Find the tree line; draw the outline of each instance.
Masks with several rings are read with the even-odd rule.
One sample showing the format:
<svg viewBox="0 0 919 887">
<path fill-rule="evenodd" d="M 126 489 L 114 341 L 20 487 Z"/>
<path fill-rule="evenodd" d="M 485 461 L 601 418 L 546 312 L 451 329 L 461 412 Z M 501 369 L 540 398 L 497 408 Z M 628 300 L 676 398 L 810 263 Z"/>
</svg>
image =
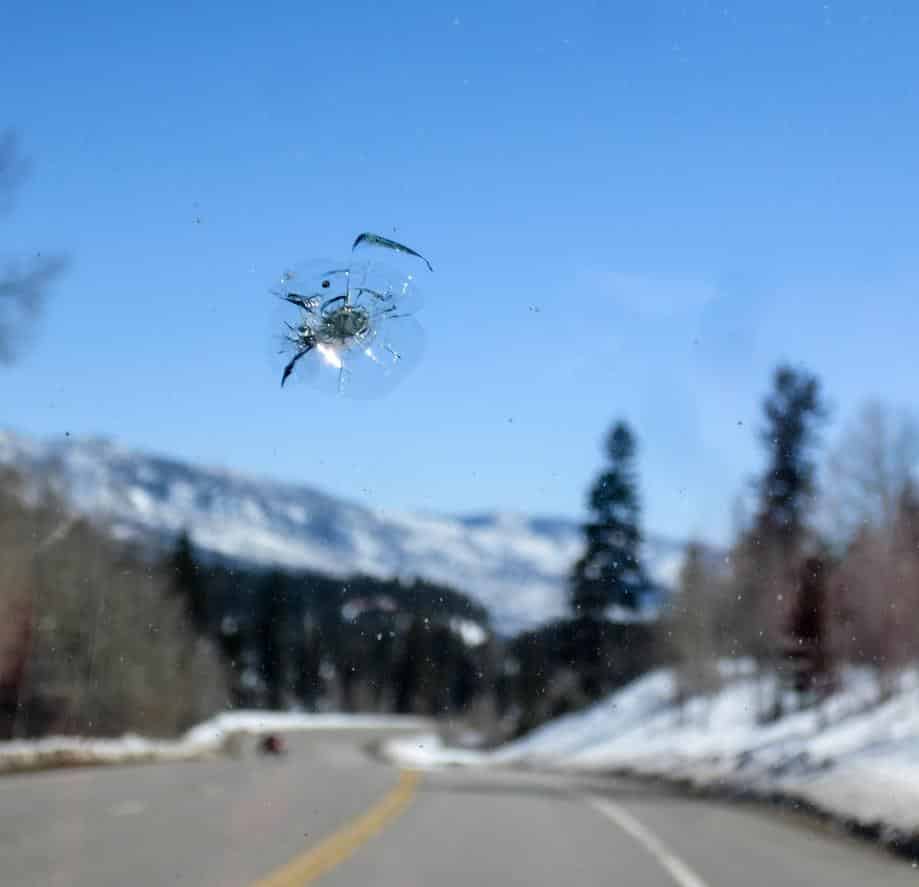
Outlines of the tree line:
<svg viewBox="0 0 919 887">
<path fill-rule="evenodd" d="M 227 698 L 223 670 L 216 649 L 191 628 L 179 599 L 172 593 L 168 572 L 132 547 L 113 541 L 109 535 L 73 515 L 50 490 L 36 491 L 10 471 L 0 473 L 0 738 L 43 735 L 48 733 L 113 735 L 129 731 L 171 736 L 224 707 Z"/>
<path fill-rule="evenodd" d="M 341 578 L 310 571 L 288 571 L 210 562 L 194 549 L 187 533 L 181 535 L 168 561 L 175 588 L 196 631 L 215 642 L 225 661 L 233 705 L 241 707 L 296 708 L 308 710 L 378 711 L 443 715 L 465 712 L 484 691 L 486 680 L 493 670 L 496 641 L 486 609 L 455 589 L 421 580 L 404 581 L 359 575 Z"/>
<path fill-rule="evenodd" d="M 819 703 L 837 688 L 843 668 L 860 667 L 873 674 L 879 701 L 895 692 L 905 668 L 915 663 L 919 649 L 919 490 L 914 473 L 919 455 L 919 430 L 910 414 L 873 402 L 866 404 L 844 425 L 834 445 L 825 444 L 829 411 L 818 377 L 803 369 L 783 365 L 774 372 L 771 388 L 763 402 L 760 436 L 765 464 L 746 495 L 739 499 L 733 537 L 725 556 L 713 558 L 699 541 L 689 544 L 677 591 L 660 625 L 665 656 L 675 664 L 679 698 L 708 697 L 720 684 L 719 658 L 746 658 L 753 666 L 761 687 L 758 716 L 765 721 L 779 718 L 792 707 Z"/>
<path fill-rule="evenodd" d="M 500 647 L 484 609 L 460 591 L 418 580 L 407 582 L 362 576 L 343 578 L 222 563 L 203 558 L 183 532 L 170 550 L 160 555 L 112 539 L 107 532 L 76 516 L 50 488 L 38 491 L 10 470 L 0 473 L 0 672 L 0 738 L 54 733 L 112 735 L 129 731 L 172 736 L 227 707 L 390 712 L 460 717 L 489 712 Z"/>
<path fill-rule="evenodd" d="M 104 531 L 74 517 L 49 489 L 37 494 L 9 471 L 0 480 L 0 603 L 6 616 L 0 631 L 0 707 L 4 734 L 36 735 L 50 731 L 174 733 L 225 706 L 416 713 L 473 721 L 496 739 L 521 734 L 550 718 L 583 707 L 659 663 L 673 665 L 678 699 L 707 698 L 719 688 L 722 660 L 747 660 L 761 679 L 760 717 L 778 718 L 790 707 L 820 701 L 835 689 L 842 668 L 860 664 L 876 676 L 879 699 L 894 693 L 903 668 L 915 660 L 919 630 L 919 497 L 913 471 L 919 452 L 919 433 L 910 417 L 872 403 L 851 420 L 828 453 L 823 452 L 828 411 L 818 379 L 801 368 L 778 367 L 763 402 L 759 435 L 764 465 L 740 498 L 733 540 L 718 551 L 696 539 L 688 544 L 677 587 L 658 618 L 649 618 L 648 601 L 659 594 L 644 565 L 637 435 L 626 422 L 615 422 L 604 442 L 605 463 L 588 492 L 583 554 L 572 566 L 567 588 L 570 616 L 508 638 L 494 632 L 484 609 L 468 595 L 440 584 L 359 576 L 344 578 L 219 562 L 196 550 L 185 533 L 160 557 L 113 541 Z"/>
<path fill-rule="evenodd" d="M 225 705 L 389 711 L 476 717 L 497 737 L 519 734 L 558 714 L 580 708 L 660 662 L 673 665 L 679 699 L 710 696 L 720 685 L 722 659 L 747 659 L 761 679 L 760 717 L 779 718 L 789 707 L 822 700 L 836 688 L 842 668 L 858 664 L 874 674 L 879 699 L 895 692 L 904 668 L 916 661 L 919 632 L 919 496 L 915 470 L 919 452 L 919 431 L 912 417 L 876 402 L 866 405 L 845 427 L 835 447 L 823 452 L 829 412 L 819 379 L 802 367 L 778 366 L 761 406 L 762 470 L 739 496 L 733 537 L 723 555 L 698 539 L 689 542 L 675 595 L 653 623 L 640 618 L 656 591 L 643 564 L 638 438 L 627 422 L 615 422 L 604 443 L 606 463 L 588 492 L 583 552 L 568 580 L 569 617 L 510 638 L 496 636 L 484 611 L 465 595 L 446 586 L 357 576 L 346 579 L 207 562 L 183 533 L 172 551 L 158 558 L 115 541 L 102 530 L 74 517 L 49 489 L 36 494 L 11 472 L 0 478 L 0 736 L 56 731 L 173 733 Z M 10 260 L 0 276 L 0 365 L 18 357 L 52 284 L 65 266 L 61 257 L 38 256 L 27 262 Z M 11 210 L 29 166 L 13 133 L 0 133 L 0 215 Z"/>
<path fill-rule="evenodd" d="M 775 370 L 762 403 L 758 434 L 763 466 L 737 497 L 733 536 L 726 548 L 716 548 L 698 539 L 688 541 L 676 589 L 653 622 L 639 618 L 653 588 L 642 560 L 642 527 L 637 435 L 627 422 L 615 422 L 605 441 L 606 463 L 588 492 L 583 554 L 574 565 L 568 582 L 570 617 L 516 638 L 510 646 L 518 676 L 519 733 L 555 715 L 587 704 L 656 665 L 672 665 L 677 700 L 708 699 L 721 687 L 725 663 L 750 664 L 760 689 L 757 715 L 763 720 L 779 719 L 790 709 L 822 702 L 837 688 L 844 668 L 862 667 L 874 676 L 879 701 L 895 693 L 905 669 L 919 659 L 919 486 L 915 475 L 919 454 L 919 428 L 911 415 L 874 402 L 864 405 L 842 429 L 833 447 L 825 443 L 830 413 L 819 379 L 805 368 L 782 364 Z"/>
</svg>

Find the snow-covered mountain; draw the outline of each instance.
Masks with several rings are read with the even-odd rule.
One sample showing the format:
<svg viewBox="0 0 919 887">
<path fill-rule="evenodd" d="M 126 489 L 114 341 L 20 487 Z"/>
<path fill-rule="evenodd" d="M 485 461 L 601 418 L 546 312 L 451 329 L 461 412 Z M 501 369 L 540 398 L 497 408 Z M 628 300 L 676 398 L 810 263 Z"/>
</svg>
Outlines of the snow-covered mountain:
<svg viewBox="0 0 919 887">
<path fill-rule="evenodd" d="M 251 563 L 313 569 L 337 575 L 361 572 L 380 577 L 417 576 L 451 585 L 470 594 L 488 607 L 497 628 L 510 631 L 552 619 L 564 613 L 564 577 L 580 551 L 581 537 L 575 522 L 502 513 L 460 517 L 372 509 L 333 497 L 311 487 L 251 477 L 228 471 L 197 466 L 126 448 L 103 438 L 40 440 L 0 430 L 0 464 L 15 468 L 28 477 L 52 479 L 77 511 L 106 524 L 120 537 L 162 543 L 187 528 L 196 546 L 218 556 Z M 679 566 L 682 545 L 652 538 L 645 547 L 650 572 L 661 584 L 670 586 Z"/>
</svg>

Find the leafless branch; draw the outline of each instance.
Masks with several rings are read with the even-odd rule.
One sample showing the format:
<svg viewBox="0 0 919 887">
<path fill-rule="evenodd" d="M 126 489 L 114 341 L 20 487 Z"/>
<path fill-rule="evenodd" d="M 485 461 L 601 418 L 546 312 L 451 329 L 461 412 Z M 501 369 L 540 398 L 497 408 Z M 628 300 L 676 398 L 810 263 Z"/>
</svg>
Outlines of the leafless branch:
<svg viewBox="0 0 919 887">
<path fill-rule="evenodd" d="M 59 276 L 66 266 L 66 260 L 60 257 L 37 257 L 29 263 L 12 263 L 0 277 L 0 364 L 11 364 L 20 353 L 32 332 L 35 322 L 41 313 L 49 286 Z"/>
<path fill-rule="evenodd" d="M 0 214 L 9 212 L 13 206 L 16 195 L 20 186 L 27 176 L 29 169 L 29 164 L 22 155 L 19 148 L 18 139 L 12 130 L 0 133 Z"/>
<path fill-rule="evenodd" d="M 44 305 L 49 287 L 65 268 L 66 260 L 57 256 L 44 257 L 39 254 L 30 261 L 11 261 L 0 273 L 0 365 L 9 365 L 18 357 L 32 332 Z M 17 136 L 11 130 L 0 134 L 0 214 L 8 213 L 12 208 L 19 188 L 28 172 L 29 165 L 20 152 Z"/>
<path fill-rule="evenodd" d="M 852 536 L 861 528 L 889 529 L 895 521 L 900 494 L 912 479 L 919 460 L 919 427 L 914 417 L 905 412 L 898 412 L 878 402 L 868 402 L 848 425 L 830 458 L 828 468 L 828 496 L 824 506 L 833 532 Z"/>
</svg>

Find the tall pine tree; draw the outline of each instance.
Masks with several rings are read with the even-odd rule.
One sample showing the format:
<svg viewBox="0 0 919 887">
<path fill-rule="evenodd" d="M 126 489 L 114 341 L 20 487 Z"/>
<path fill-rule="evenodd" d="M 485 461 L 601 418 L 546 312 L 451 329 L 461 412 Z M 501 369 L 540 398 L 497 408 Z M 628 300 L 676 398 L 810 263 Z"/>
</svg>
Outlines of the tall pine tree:
<svg viewBox="0 0 919 887">
<path fill-rule="evenodd" d="M 283 706 L 287 665 L 288 618 L 289 614 L 288 586 L 290 579 L 279 570 L 272 570 L 265 577 L 260 587 L 256 631 L 256 639 L 261 675 L 265 685 L 267 707 L 276 710 Z"/>
<path fill-rule="evenodd" d="M 806 371 L 787 366 L 781 366 L 775 371 L 772 390 L 763 403 L 765 423 L 760 437 L 768 454 L 767 467 L 759 483 L 759 502 L 755 530 L 761 542 L 776 545 L 787 559 L 798 552 L 806 530 L 806 514 L 814 493 L 816 469 L 813 451 L 818 441 L 819 427 L 826 415 L 817 378 Z"/>
<path fill-rule="evenodd" d="M 183 600 L 186 611 L 196 631 L 200 634 L 206 633 L 209 621 L 206 579 L 197 560 L 188 532 L 184 530 L 178 538 L 169 560 L 172 576 L 172 585 L 175 592 Z"/>
<path fill-rule="evenodd" d="M 647 583 L 640 561 L 641 532 L 637 474 L 635 464 L 637 444 L 634 434 L 625 422 L 620 421 L 613 426 L 606 439 L 606 453 L 609 463 L 592 486 L 589 496 L 591 519 L 584 526 L 586 550 L 574 566 L 570 582 L 570 604 L 576 616 L 600 618 L 611 605 L 618 605 L 636 608 Z"/>
<path fill-rule="evenodd" d="M 779 674 L 781 680 L 774 681 L 771 701 L 764 697 L 760 701 L 760 717 L 768 721 L 780 718 L 784 711 L 784 698 L 780 690 L 793 670 L 788 654 L 790 621 L 802 590 L 800 580 L 806 549 L 814 542 L 809 525 L 809 512 L 815 491 L 816 475 L 815 449 L 819 439 L 818 431 L 826 415 L 818 379 L 807 371 L 784 365 L 775 370 L 772 388 L 762 404 L 765 422 L 760 434 L 767 456 L 767 465 L 758 482 L 758 504 L 753 525 L 742 540 L 738 550 L 746 564 L 743 595 L 750 635 L 750 651 L 760 666 Z"/>
</svg>

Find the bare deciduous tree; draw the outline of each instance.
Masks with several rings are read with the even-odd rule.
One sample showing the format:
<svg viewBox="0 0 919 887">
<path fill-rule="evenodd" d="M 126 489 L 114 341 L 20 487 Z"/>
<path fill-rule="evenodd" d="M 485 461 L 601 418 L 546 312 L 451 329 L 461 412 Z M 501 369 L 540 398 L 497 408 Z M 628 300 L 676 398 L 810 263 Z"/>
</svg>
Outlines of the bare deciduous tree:
<svg viewBox="0 0 919 887">
<path fill-rule="evenodd" d="M 674 659 L 675 689 L 678 702 L 685 703 L 692 697 L 712 695 L 720 685 L 718 666 L 719 639 L 718 634 L 724 589 L 723 577 L 708 563 L 706 552 L 700 544 L 691 541 L 686 550 L 685 559 L 679 575 L 679 585 L 661 622 L 659 630 L 663 633 L 665 650 Z"/>
<path fill-rule="evenodd" d="M 835 576 L 834 595 L 838 616 L 835 628 L 835 643 L 848 660 L 870 665 L 876 670 L 881 697 L 886 698 L 893 692 L 902 669 L 915 661 L 919 650 L 919 555 L 904 520 L 898 520 L 888 529 L 866 528 L 851 542 Z"/>
<path fill-rule="evenodd" d="M 5 731 L 30 736 L 50 731 L 108 735 L 129 731 L 171 735 L 222 707 L 226 699 L 222 666 L 213 646 L 197 637 L 178 599 L 169 594 L 166 577 L 83 521 L 77 520 L 50 496 L 28 505 L 14 478 L 0 478 L 0 624 L 0 698 Z"/>
<path fill-rule="evenodd" d="M 919 648 L 919 513 L 914 476 L 919 454 L 919 427 L 909 412 L 893 410 L 875 401 L 864 406 L 845 430 L 832 457 L 828 472 L 832 494 L 826 501 L 834 530 L 846 548 L 834 578 L 835 644 L 847 659 L 869 664 L 876 669 L 882 698 L 893 692 L 901 669 L 916 659 Z"/>
<path fill-rule="evenodd" d="M 66 261 L 58 256 L 43 256 L 39 254 L 28 260 L 4 259 L 4 266 L 0 272 L 0 364 L 10 364 L 18 356 L 32 331 L 46 299 L 48 288 L 64 269 Z M 28 172 L 28 164 L 22 155 L 15 134 L 10 131 L 0 134 L 0 214 L 11 212 L 20 187 Z"/>
<path fill-rule="evenodd" d="M 919 427 L 914 417 L 905 411 L 895 411 L 875 400 L 865 404 L 845 428 L 828 461 L 827 474 L 827 491 L 824 506 L 830 531 L 836 536 L 851 539 L 863 527 L 891 528 L 896 518 L 899 498 L 907 483 L 911 482 L 919 457 Z"/>
</svg>

